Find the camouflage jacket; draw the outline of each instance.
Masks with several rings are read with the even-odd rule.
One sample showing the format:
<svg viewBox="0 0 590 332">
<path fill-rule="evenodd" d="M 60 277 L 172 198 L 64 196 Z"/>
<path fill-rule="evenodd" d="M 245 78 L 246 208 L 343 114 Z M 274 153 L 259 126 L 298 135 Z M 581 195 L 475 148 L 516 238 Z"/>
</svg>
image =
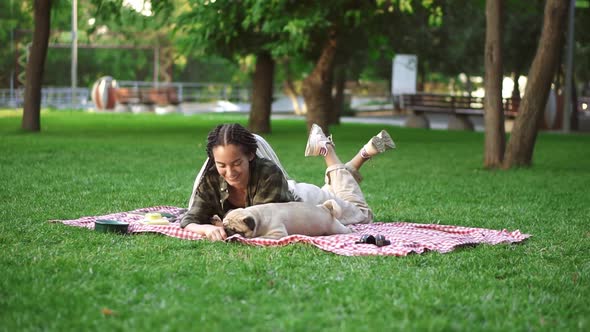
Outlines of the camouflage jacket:
<svg viewBox="0 0 590 332">
<path fill-rule="evenodd" d="M 228 201 L 229 193 L 228 183 L 219 175 L 214 164 L 204 173 L 196 192 L 194 201 L 192 206 L 181 220 L 182 229 L 191 223 L 204 224 L 211 224 L 211 217 L 217 215 L 222 219 L 227 212 L 235 207 Z M 296 200 L 290 191 L 286 180 L 282 172 L 278 166 L 271 161 L 263 158 L 255 157 L 250 163 L 250 174 L 247 189 L 246 206 L 268 203 L 290 202 Z"/>
</svg>

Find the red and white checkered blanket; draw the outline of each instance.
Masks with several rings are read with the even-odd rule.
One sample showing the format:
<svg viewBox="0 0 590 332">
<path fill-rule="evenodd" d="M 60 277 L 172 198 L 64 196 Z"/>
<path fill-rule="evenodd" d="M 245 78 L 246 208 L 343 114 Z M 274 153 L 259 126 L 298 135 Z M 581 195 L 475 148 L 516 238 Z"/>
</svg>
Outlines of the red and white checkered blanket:
<svg viewBox="0 0 590 332">
<path fill-rule="evenodd" d="M 482 243 L 494 245 L 502 243 L 517 243 L 529 238 L 530 234 L 523 234 L 518 230 L 510 231 L 434 224 L 425 224 L 402 222 L 376 222 L 371 224 L 360 224 L 348 226 L 355 232 L 350 234 L 312 237 L 301 235 L 292 235 L 276 240 L 256 238 L 245 238 L 239 235 L 235 235 L 227 239 L 228 242 L 238 242 L 251 245 L 268 246 L 282 246 L 293 243 L 308 243 L 326 251 L 345 256 L 380 255 L 405 256 L 411 253 L 419 254 L 428 251 L 436 251 L 440 253 L 447 253 L 461 246 L 478 244 Z M 181 229 L 178 222 L 167 225 L 146 225 L 141 222 L 146 212 L 159 212 L 179 215 L 184 209 L 171 206 L 157 206 L 126 212 L 115 213 L 101 216 L 92 216 L 71 220 L 51 220 L 63 224 L 94 229 L 94 222 L 98 219 L 108 219 L 117 220 L 129 223 L 128 233 L 152 232 L 187 240 L 199 240 L 205 238 L 192 232 Z M 384 235 L 387 240 L 391 241 L 391 245 L 381 247 L 371 244 L 355 244 L 363 234 L 375 235 L 380 234 Z"/>
</svg>

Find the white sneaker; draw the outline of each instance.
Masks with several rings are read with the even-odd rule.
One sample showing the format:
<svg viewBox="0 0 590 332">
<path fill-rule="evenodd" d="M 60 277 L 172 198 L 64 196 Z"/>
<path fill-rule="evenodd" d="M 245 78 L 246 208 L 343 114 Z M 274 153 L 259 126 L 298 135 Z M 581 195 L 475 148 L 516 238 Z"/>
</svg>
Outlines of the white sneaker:
<svg viewBox="0 0 590 332">
<path fill-rule="evenodd" d="M 333 147 L 332 136 L 326 137 L 321 128 L 321 127 L 316 124 L 313 124 L 309 135 L 305 151 L 305 156 L 316 156 L 320 155 L 325 156 L 328 152 L 326 144 L 331 144 Z"/>
<path fill-rule="evenodd" d="M 373 156 L 386 151 L 392 149 L 396 148 L 396 146 L 389 134 L 383 129 L 379 134 L 371 138 L 367 144 L 363 148 L 364 152 L 366 152 L 366 156 L 362 156 L 369 158 Z"/>
<path fill-rule="evenodd" d="M 371 142 L 379 152 L 380 153 L 384 152 L 387 150 L 393 149 L 397 148 L 394 142 L 388 133 L 384 130 L 382 130 L 378 135 L 374 136 L 371 140 Z"/>
</svg>

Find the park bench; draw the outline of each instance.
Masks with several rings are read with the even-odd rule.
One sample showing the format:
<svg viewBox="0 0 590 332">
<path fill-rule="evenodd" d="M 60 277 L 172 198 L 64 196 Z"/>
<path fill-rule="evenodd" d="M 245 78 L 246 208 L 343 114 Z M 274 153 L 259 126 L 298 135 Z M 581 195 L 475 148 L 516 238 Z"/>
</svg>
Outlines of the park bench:
<svg viewBox="0 0 590 332">
<path fill-rule="evenodd" d="M 437 94 L 407 94 L 401 95 L 400 102 L 401 108 L 410 111 L 411 115 L 406 119 L 406 126 L 420 128 L 430 128 L 430 123 L 424 113 L 436 113 L 449 115 L 448 129 L 463 130 L 474 130 L 474 126 L 468 116 L 484 116 L 484 98 L 480 97 L 466 96 L 460 96 Z M 503 102 L 503 106 L 505 117 L 510 118 L 514 118 L 517 112 L 519 101 L 518 99 L 504 98 Z"/>
<path fill-rule="evenodd" d="M 177 91 L 174 87 L 144 88 L 132 87 L 128 88 L 126 86 L 115 90 L 116 101 L 119 106 L 125 109 L 129 108 L 133 111 L 142 112 L 154 106 L 157 108 L 160 107 L 177 106 L 180 102 Z"/>
</svg>

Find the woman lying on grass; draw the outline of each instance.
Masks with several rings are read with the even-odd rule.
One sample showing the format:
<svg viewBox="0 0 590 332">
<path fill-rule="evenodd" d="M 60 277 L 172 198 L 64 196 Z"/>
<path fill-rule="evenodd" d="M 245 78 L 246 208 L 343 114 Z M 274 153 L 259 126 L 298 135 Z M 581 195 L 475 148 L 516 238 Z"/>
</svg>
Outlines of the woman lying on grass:
<svg viewBox="0 0 590 332">
<path fill-rule="evenodd" d="M 212 224 L 214 217 L 223 218 L 229 210 L 261 204 L 297 201 L 302 201 L 314 204 L 321 204 L 330 199 L 335 199 L 342 209 L 341 223 L 345 225 L 359 223 L 370 223 L 373 219 L 373 214 L 366 202 L 359 186 L 362 177 L 358 171 L 365 162 L 375 155 L 396 147 L 386 130 L 371 138 L 349 162 L 343 164 L 337 156 L 331 137 L 326 137 L 319 126 L 313 124 L 308 140 L 304 156 L 323 156 L 326 162 L 325 185 L 321 188 L 315 185 L 287 180 L 286 173 L 269 144 L 261 137 L 251 133 L 240 124 L 224 124 L 218 126 L 209 133 L 206 150 L 208 158 L 196 179 L 188 210 L 180 222 L 182 227 L 215 241 L 224 240 L 227 236 L 223 228 Z"/>
</svg>

